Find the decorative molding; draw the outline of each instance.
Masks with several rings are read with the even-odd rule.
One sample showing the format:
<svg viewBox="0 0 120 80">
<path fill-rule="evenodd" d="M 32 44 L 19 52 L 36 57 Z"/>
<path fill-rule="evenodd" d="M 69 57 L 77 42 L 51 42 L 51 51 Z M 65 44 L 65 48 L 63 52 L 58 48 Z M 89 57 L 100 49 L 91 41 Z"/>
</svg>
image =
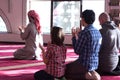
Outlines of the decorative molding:
<svg viewBox="0 0 120 80">
<path fill-rule="evenodd" d="M 110 16 L 113 17 L 119 17 L 119 13 L 120 13 L 119 9 L 111 9 L 110 12 Z"/>
<path fill-rule="evenodd" d="M 8 11 L 10 14 L 11 10 L 11 0 L 8 0 Z"/>
<path fill-rule="evenodd" d="M 119 28 L 120 26 L 120 18 L 119 20 L 120 14 L 120 0 L 109 0 L 108 6 L 109 8 L 109 13 L 111 17 L 111 18 Z"/>
<path fill-rule="evenodd" d="M 109 5 L 110 6 L 119 6 L 120 4 L 119 5 L 120 1 L 120 0 L 110 0 Z"/>
</svg>

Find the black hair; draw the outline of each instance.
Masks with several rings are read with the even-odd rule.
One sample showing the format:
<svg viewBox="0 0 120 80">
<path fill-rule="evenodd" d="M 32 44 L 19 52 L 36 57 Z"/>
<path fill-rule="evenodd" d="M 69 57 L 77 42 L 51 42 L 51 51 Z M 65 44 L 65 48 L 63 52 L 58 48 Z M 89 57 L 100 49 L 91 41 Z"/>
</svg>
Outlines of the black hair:
<svg viewBox="0 0 120 80">
<path fill-rule="evenodd" d="M 93 10 L 86 10 L 82 12 L 82 18 L 84 18 L 85 22 L 88 24 L 93 24 L 93 23 L 95 20 L 95 14 Z"/>
</svg>

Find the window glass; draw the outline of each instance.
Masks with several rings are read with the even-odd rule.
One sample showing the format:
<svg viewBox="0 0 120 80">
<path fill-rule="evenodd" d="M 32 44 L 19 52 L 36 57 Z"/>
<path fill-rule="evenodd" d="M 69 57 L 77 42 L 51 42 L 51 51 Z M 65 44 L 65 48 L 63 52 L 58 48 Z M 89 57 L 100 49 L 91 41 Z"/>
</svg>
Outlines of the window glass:
<svg viewBox="0 0 120 80">
<path fill-rule="evenodd" d="M 54 1 L 53 4 L 53 26 L 58 26 L 62 27 L 65 33 L 71 33 L 71 28 L 75 26 L 75 27 L 79 27 L 80 25 L 80 19 L 79 21 L 80 17 L 80 1 Z"/>
<path fill-rule="evenodd" d="M 1 16 L 0 17 L 0 32 L 7 32 L 7 30 L 6 25 Z"/>
<path fill-rule="evenodd" d="M 31 9 L 30 7 L 31 11 L 33 9 L 37 11 L 40 16 L 40 23 L 42 27 L 42 31 L 45 35 L 46 34 L 50 33 L 50 18 L 51 14 L 50 16 L 51 10 L 51 1 L 44 1 L 32 0 L 31 3 Z"/>
</svg>

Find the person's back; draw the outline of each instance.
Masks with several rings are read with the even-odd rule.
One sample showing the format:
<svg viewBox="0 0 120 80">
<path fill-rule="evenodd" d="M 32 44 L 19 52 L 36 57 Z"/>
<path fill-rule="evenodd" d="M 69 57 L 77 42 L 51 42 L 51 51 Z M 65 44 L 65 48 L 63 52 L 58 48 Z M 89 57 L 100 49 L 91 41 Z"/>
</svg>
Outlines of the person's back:
<svg viewBox="0 0 120 80">
<path fill-rule="evenodd" d="M 119 39 L 120 41 L 119 35 L 120 37 L 120 31 L 115 25 L 113 22 L 108 22 L 110 21 L 106 22 L 101 26 L 104 26 L 100 31 L 102 35 L 103 39 L 102 42 L 102 46 L 100 51 L 101 55 L 103 53 L 109 53 L 114 52 L 118 53 L 119 51 L 120 46 L 120 42 Z"/>
<path fill-rule="evenodd" d="M 34 23 L 29 23 L 25 30 L 25 33 L 20 35 L 22 36 L 21 37 L 24 41 L 25 39 L 25 46 L 27 47 L 31 47 L 36 48 L 35 41 L 37 33 L 38 34 Z"/>
<path fill-rule="evenodd" d="M 46 65 L 46 68 L 43 70 L 37 71 L 34 75 L 35 80 L 54 80 L 54 78 L 59 78 L 57 79 L 63 78 L 63 77 L 65 73 L 65 65 L 66 53 L 67 49 L 64 44 L 63 41 L 64 43 L 64 36 L 62 28 L 55 26 L 52 28 L 51 35 L 51 39 L 50 43 L 48 43 L 46 51 L 44 49 L 40 44 L 41 49 L 42 47 L 43 56 L 43 60 Z"/>
<path fill-rule="evenodd" d="M 49 60 L 46 66 L 46 72 L 56 77 L 60 77 L 64 75 L 65 71 L 65 65 L 66 53 L 65 55 L 66 51 L 66 47 L 64 46 L 60 46 L 52 44 L 50 44 L 47 48 L 47 52 L 46 50 L 47 55 L 46 55 L 48 60 Z"/>
<path fill-rule="evenodd" d="M 79 32 L 78 33 L 76 32 L 77 30 L 72 29 L 72 42 L 75 53 L 79 55 L 79 58 L 76 60 L 66 65 L 66 72 L 65 77 L 69 80 L 69 79 L 74 80 L 83 80 L 87 79 L 100 80 L 100 75 L 95 71 L 98 67 L 98 53 L 100 49 L 101 43 L 102 38 L 100 33 L 99 30 L 96 29 L 93 25 L 93 24 L 95 20 L 95 14 L 93 10 L 84 10 L 86 11 L 82 12 L 82 16 L 81 23 L 85 28 Z"/>
<path fill-rule="evenodd" d="M 79 56 L 79 57 L 81 64 L 82 64 L 88 69 L 92 70 L 97 69 L 98 61 L 98 54 L 100 46 L 100 41 L 101 39 L 100 38 L 101 36 L 99 31 L 94 27 L 92 26 L 94 25 L 90 25 L 86 27 L 85 28 L 84 30 L 80 32 L 80 34 L 84 34 L 84 36 L 82 35 L 83 36 L 79 36 L 79 38 L 82 37 L 84 37 L 84 41 L 80 42 L 82 41 L 78 41 L 76 44 L 76 46 L 75 50 L 76 54 L 80 55 Z M 81 46 L 78 44 L 82 43 L 80 44 L 83 44 Z M 79 47 L 79 48 L 76 47 L 79 45 Z M 99 46 L 96 46 L 97 45 Z"/>
<path fill-rule="evenodd" d="M 99 17 L 100 25 L 102 26 L 102 30 L 101 28 L 100 30 L 102 37 L 102 43 L 101 48 L 99 54 L 99 63 L 98 72 L 102 73 L 100 74 L 104 73 L 108 73 L 113 71 L 116 67 L 118 63 L 119 58 L 118 58 L 120 46 L 120 32 L 118 28 L 116 26 L 113 21 L 110 21 L 109 15 L 106 13 L 101 13 Z"/>
<path fill-rule="evenodd" d="M 29 23 L 27 26 L 28 27 L 20 26 L 19 25 L 20 34 L 22 39 L 25 40 L 25 46 L 23 48 L 19 49 L 13 53 L 15 59 L 38 59 L 38 57 L 40 57 L 41 52 L 39 46 L 38 48 L 39 44 L 44 44 L 43 43 L 42 41 L 44 40 L 41 38 L 40 39 L 42 40 L 39 41 L 40 40 L 36 37 L 40 35 L 38 34 L 41 34 L 40 29 L 41 31 L 41 28 L 39 20 L 39 16 L 34 10 L 30 10 L 28 13 Z M 39 42 L 41 41 L 41 43 Z"/>
</svg>

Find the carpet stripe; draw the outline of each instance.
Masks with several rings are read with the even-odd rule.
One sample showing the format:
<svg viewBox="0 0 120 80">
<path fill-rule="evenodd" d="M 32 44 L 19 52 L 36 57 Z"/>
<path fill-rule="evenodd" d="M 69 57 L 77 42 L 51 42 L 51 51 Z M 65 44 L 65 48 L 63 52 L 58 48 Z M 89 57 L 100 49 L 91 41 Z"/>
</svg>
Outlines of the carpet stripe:
<svg viewBox="0 0 120 80">
<path fill-rule="evenodd" d="M 33 63 L 27 64 L 15 65 L 3 67 L 0 67 L 0 70 L 5 70 L 14 69 L 23 68 L 36 66 L 45 65 L 44 62 L 39 62 L 37 63 Z M 75 60 L 75 59 L 68 58 L 66 61 L 67 62 L 69 62 Z"/>
<path fill-rule="evenodd" d="M 12 58 L 14 57 L 12 56 L 1 56 L 0 59 Z"/>
<path fill-rule="evenodd" d="M 0 54 L 2 52 L 6 53 L 4 52 L 14 52 L 18 49 L 9 49 L 5 50 L 0 50 Z"/>
<path fill-rule="evenodd" d="M 38 62 L 40 63 L 35 63 L 25 64 L 12 66 L 2 67 L 0 67 L 0 70 L 6 70 L 11 69 L 24 68 L 28 67 L 37 66 L 44 65 L 44 63 L 42 62 Z"/>
<path fill-rule="evenodd" d="M 5 48 L 10 47 L 16 47 L 14 48 L 19 47 L 24 47 L 24 45 L 0 45 L 0 48 L 4 48 L 5 46 Z"/>
</svg>

